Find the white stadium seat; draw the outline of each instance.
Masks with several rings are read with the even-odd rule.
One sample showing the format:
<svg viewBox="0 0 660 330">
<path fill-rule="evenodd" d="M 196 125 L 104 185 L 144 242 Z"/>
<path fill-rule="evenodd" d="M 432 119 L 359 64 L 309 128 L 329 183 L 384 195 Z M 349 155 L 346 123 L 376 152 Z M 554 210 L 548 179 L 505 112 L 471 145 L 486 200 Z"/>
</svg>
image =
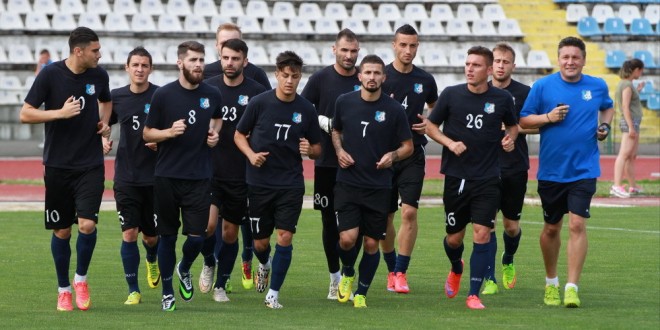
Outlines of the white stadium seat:
<svg viewBox="0 0 660 330">
<path fill-rule="evenodd" d="M 388 20 L 379 18 L 371 19 L 368 23 L 367 30 L 368 34 L 375 35 L 388 35 L 393 34 L 393 29 Z"/>
<path fill-rule="evenodd" d="M 7 12 L 23 14 L 28 14 L 26 13 L 32 12 L 32 7 L 29 0 L 8 0 L 7 5 Z"/>
<path fill-rule="evenodd" d="M 180 21 L 178 16 L 170 14 L 163 14 L 158 16 L 157 29 L 162 32 L 182 32 L 183 28 Z"/>
<path fill-rule="evenodd" d="M 340 31 L 336 20 L 329 18 L 321 18 L 315 21 L 315 29 L 316 33 L 321 34 L 335 34 L 335 35 Z"/>
<path fill-rule="evenodd" d="M 248 58 L 249 62 L 254 64 L 258 66 L 262 65 L 266 65 L 269 64 L 268 60 L 268 56 L 266 50 L 261 46 L 250 46 L 248 52 Z"/>
<path fill-rule="evenodd" d="M 394 61 L 394 56 L 393 51 L 391 47 L 375 47 L 373 51 L 374 51 L 374 54 L 378 55 L 383 61 L 386 65 Z"/>
<path fill-rule="evenodd" d="M 589 16 L 589 14 L 584 4 L 570 3 L 572 4 L 567 5 L 566 10 L 566 22 L 571 23 L 576 23 L 583 17 Z"/>
<path fill-rule="evenodd" d="M 481 19 L 479 12 L 476 5 L 474 4 L 470 4 L 462 3 L 458 5 L 456 13 L 456 17 L 457 19 L 461 19 L 472 22 L 472 21 L 476 21 Z"/>
<path fill-rule="evenodd" d="M 501 36 L 508 37 L 521 37 L 524 35 L 522 32 L 516 19 L 506 19 L 499 22 L 498 32 Z"/>
<path fill-rule="evenodd" d="M 594 17 L 599 24 L 604 24 L 607 18 L 611 18 L 615 17 L 614 11 L 613 9 L 609 4 L 605 4 L 599 3 L 600 4 L 595 4 L 592 10 L 591 16 Z"/>
<path fill-rule="evenodd" d="M 314 34 L 315 32 L 312 26 L 310 21 L 308 19 L 301 17 L 298 17 L 290 19 L 288 29 L 289 27 L 289 31 L 296 31 L 296 33 L 305 34 Z"/>
<path fill-rule="evenodd" d="M 469 27 L 467 21 L 463 19 L 456 18 L 447 22 L 446 31 L 448 35 L 453 36 L 470 36 L 471 32 Z"/>
<path fill-rule="evenodd" d="M 285 23 L 284 19 L 274 16 L 270 16 L 263 19 L 262 28 L 263 32 L 269 34 L 274 34 L 287 33 L 289 32 Z"/>
<path fill-rule="evenodd" d="M 325 8 L 324 17 L 337 20 L 341 20 L 345 19 L 349 17 L 348 12 L 346 8 L 343 3 L 336 3 L 330 2 L 332 3 L 327 3 Z"/>
<path fill-rule="evenodd" d="M 183 27 L 183 31 L 189 32 L 200 33 L 206 33 L 210 31 L 209 27 L 204 17 L 190 14 L 184 17 Z M 173 16 L 178 17 L 178 14 Z M 167 15 L 172 15 L 171 13 Z"/>
<path fill-rule="evenodd" d="M 640 15 L 639 9 L 637 5 L 629 4 L 625 4 L 620 6 L 618 12 L 617 11 L 617 16 L 621 18 L 624 22 L 627 25 L 631 24 L 633 20 L 637 18 L 641 18 L 641 13 Z"/>
<path fill-rule="evenodd" d="M 209 17 L 213 17 L 218 15 L 218 8 L 216 5 L 214 0 L 195 0 L 193 6 L 193 12 L 195 15 Z"/>
<path fill-rule="evenodd" d="M 240 17 L 245 15 L 243 8 L 239 0 L 223 0 L 220 4 L 220 14 L 224 16 L 235 17 Z"/>
<path fill-rule="evenodd" d="M 232 23 L 232 21 L 231 17 L 226 16 L 222 16 L 214 15 L 216 16 L 212 16 L 210 24 L 210 30 L 215 32 L 219 26 L 225 23 Z"/>
<path fill-rule="evenodd" d="M 449 62 L 450 66 L 457 67 L 464 67 L 467 57 L 467 51 L 463 49 L 452 49 L 450 53 L 449 60 Z"/>
<path fill-rule="evenodd" d="M 444 35 L 446 34 L 444 29 L 440 20 L 434 19 L 425 19 L 427 20 L 422 20 L 420 24 L 420 34 L 423 35 Z"/>
<path fill-rule="evenodd" d="M 157 16 L 160 15 L 165 14 L 165 9 L 161 1 L 159 0 L 141 0 L 139 10 L 141 15 L 142 14 Z"/>
<path fill-rule="evenodd" d="M 449 65 L 447 57 L 441 49 L 428 49 L 423 52 L 424 63 L 429 66 L 447 66 Z"/>
<path fill-rule="evenodd" d="M 34 12 L 41 13 L 49 14 L 53 14 L 59 11 L 59 7 L 58 6 L 55 2 L 55 0 L 34 0 L 33 2 L 33 6 Z"/>
<path fill-rule="evenodd" d="M 273 4 L 272 11 L 272 16 L 274 17 L 278 17 L 284 19 L 290 19 L 296 17 L 296 12 L 293 3 L 284 1 L 278 1 Z"/>
<path fill-rule="evenodd" d="M 166 6 L 166 10 L 168 14 L 172 14 L 176 15 L 180 17 L 185 17 L 193 13 L 192 12 L 190 5 L 187 0 L 168 0 Z M 212 13 L 208 15 L 199 15 L 202 16 L 212 16 Z"/>
<path fill-rule="evenodd" d="M 261 27 L 256 17 L 248 16 L 242 16 L 237 18 L 237 25 L 240 26 L 242 32 L 245 33 L 261 33 L 262 31 Z"/>
<path fill-rule="evenodd" d="M 303 18 L 309 20 L 314 20 L 323 17 L 323 14 L 318 4 L 316 3 L 302 3 L 299 7 L 298 12 L 298 16 L 299 18 Z"/>
<path fill-rule="evenodd" d="M 109 13 L 113 11 L 112 10 L 107 0 L 87 0 L 87 12 L 91 13 L 102 14 L 104 15 Z"/>
<path fill-rule="evenodd" d="M 311 47 L 306 47 L 304 46 L 296 49 L 296 53 L 303 59 L 304 64 L 309 65 L 320 65 L 321 63 L 318 53 L 315 48 Z"/>
<path fill-rule="evenodd" d="M 259 18 L 263 18 L 271 16 L 267 3 L 263 0 L 248 0 L 245 10 L 245 15 Z"/>
<path fill-rule="evenodd" d="M 424 20 L 429 18 L 429 17 L 423 4 L 420 3 L 416 4 L 412 3 L 414 4 L 407 4 L 404 9 L 404 13 L 403 16 L 404 18 L 413 20 L 418 21 Z"/>
<path fill-rule="evenodd" d="M 127 15 L 133 15 L 138 14 L 138 10 L 136 5 L 135 4 L 134 0 L 114 0 L 113 11 L 113 13 Z"/>
<path fill-rule="evenodd" d="M 0 30 L 20 30 L 24 29 L 24 25 L 19 13 L 13 12 L 0 12 Z"/>
<path fill-rule="evenodd" d="M 61 0 L 60 2 L 59 9 L 59 13 L 65 13 L 73 15 L 77 14 L 81 14 L 85 12 L 86 12 L 86 7 L 82 4 L 81 0 Z"/>
<path fill-rule="evenodd" d="M 477 21 L 474 21 L 472 25 L 472 34 L 475 36 L 482 36 L 486 37 L 491 36 L 497 36 L 498 34 L 492 22 L 487 20 L 481 20 Z"/>
<path fill-rule="evenodd" d="M 95 31 L 103 31 L 105 28 L 103 23 L 101 20 L 99 15 L 94 13 L 84 13 L 79 16 L 78 23 L 79 26 L 84 26 L 89 28 Z"/>
<path fill-rule="evenodd" d="M 157 31 L 155 23 L 151 15 L 133 15 L 130 23 L 132 31 L 139 32 L 153 32 Z"/>
<path fill-rule="evenodd" d="M 542 50 L 530 50 L 527 55 L 527 66 L 531 68 L 551 68 L 552 65 L 546 52 Z"/>
<path fill-rule="evenodd" d="M 381 3 L 378 8 L 377 18 L 384 19 L 391 21 L 394 21 L 402 17 L 398 7 L 397 4 L 391 3 Z"/>
<path fill-rule="evenodd" d="M 70 31 L 76 28 L 77 24 L 72 14 L 62 12 L 54 14 L 51 20 L 52 29 L 58 31 Z"/>
<path fill-rule="evenodd" d="M 484 20 L 493 21 L 498 21 L 503 20 L 507 18 L 503 9 L 501 5 L 496 3 L 490 3 L 492 4 L 487 4 L 483 6 L 482 12 L 482 16 Z"/>
<path fill-rule="evenodd" d="M 445 22 L 455 18 L 455 17 L 451 8 L 448 4 L 434 4 L 431 9 L 431 13 L 430 18 L 439 20 Z"/>
<path fill-rule="evenodd" d="M 45 31 L 51 29 L 51 25 L 45 13 L 34 12 L 26 14 L 25 23 L 25 30 L 36 31 L 41 30 Z"/>
<path fill-rule="evenodd" d="M 342 23 L 341 28 L 344 29 L 348 28 L 349 29 L 355 33 L 359 35 L 364 34 L 368 33 L 367 32 L 366 28 L 362 20 L 357 18 L 348 18 L 343 20 L 342 19 Z"/>
<path fill-rule="evenodd" d="M 7 55 L 9 63 L 21 63 L 32 64 L 35 62 L 32 50 L 28 46 L 24 44 L 15 44 L 7 49 Z"/>
<path fill-rule="evenodd" d="M 118 13 L 114 12 L 107 15 L 106 16 L 104 24 L 105 24 L 105 30 L 108 31 L 118 32 L 123 31 L 130 31 L 130 27 L 127 20 L 125 15 Z"/>
<path fill-rule="evenodd" d="M 351 11 L 351 17 L 357 19 L 365 20 L 369 20 L 374 18 L 376 17 L 372 7 L 370 4 L 360 3 L 355 3 L 352 8 Z"/>
</svg>

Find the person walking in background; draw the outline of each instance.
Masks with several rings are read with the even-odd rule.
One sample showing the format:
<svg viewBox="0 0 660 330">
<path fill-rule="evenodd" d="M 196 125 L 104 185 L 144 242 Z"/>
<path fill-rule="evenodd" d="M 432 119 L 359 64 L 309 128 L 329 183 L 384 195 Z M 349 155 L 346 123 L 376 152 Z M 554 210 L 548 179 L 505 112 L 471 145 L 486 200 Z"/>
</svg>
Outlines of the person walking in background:
<svg viewBox="0 0 660 330">
<path fill-rule="evenodd" d="M 640 126 L 642 118 L 642 107 L 639 92 L 643 89 L 645 82 L 640 82 L 635 89 L 632 81 L 638 79 L 642 76 L 644 68 L 644 63 L 638 59 L 631 59 L 624 62 L 619 73 L 621 80 L 618 85 L 615 95 L 615 100 L 616 108 L 621 112 L 621 117 L 619 125 L 622 133 L 619 153 L 615 161 L 614 170 L 614 183 L 610 190 L 611 195 L 621 198 L 628 198 L 643 191 L 638 187 L 635 178 L 635 162 L 639 145 L 639 140 Z M 625 176 L 627 178 L 629 186 L 627 191 L 622 183 Z"/>
<path fill-rule="evenodd" d="M 37 62 L 35 69 L 35 76 L 39 74 L 44 67 L 54 62 L 51 59 L 51 55 L 48 49 L 42 49 L 39 53 L 39 54 Z"/>
</svg>

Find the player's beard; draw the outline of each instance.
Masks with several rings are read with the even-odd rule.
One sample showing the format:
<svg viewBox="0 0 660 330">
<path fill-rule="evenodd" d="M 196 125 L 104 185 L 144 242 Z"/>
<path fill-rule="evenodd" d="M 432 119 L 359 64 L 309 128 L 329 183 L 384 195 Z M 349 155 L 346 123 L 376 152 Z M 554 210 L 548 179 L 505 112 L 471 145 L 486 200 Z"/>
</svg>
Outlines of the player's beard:
<svg viewBox="0 0 660 330">
<path fill-rule="evenodd" d="M 230 79 L 235 79 L 241 75 L 243 71 L 243 67 L 239 67 L 234 69 L 235 71 L 230 73 L 226 71 L 223 68 L 223 72 L 226 77 Z"/>
<path fill-rule="evenodd" d="M 199 74 L 199 76 L 195 76 L 192 71 L 193 70 L 188 70 L 184 68 L 182 70 L 184 77 L 190 84 L 195 85 L 196 85 L 202 82 L 204 78 L 202 73 Z"/>
<path fill-rule="evenodd" d="M 363 83 L 362 85 L 365 90 L 371 93 L 374 93 L 380 90 L 381 86 L 376 84 L 376 86 L 374 87 L 369 87 L 365 84 Z"/>
</svg>

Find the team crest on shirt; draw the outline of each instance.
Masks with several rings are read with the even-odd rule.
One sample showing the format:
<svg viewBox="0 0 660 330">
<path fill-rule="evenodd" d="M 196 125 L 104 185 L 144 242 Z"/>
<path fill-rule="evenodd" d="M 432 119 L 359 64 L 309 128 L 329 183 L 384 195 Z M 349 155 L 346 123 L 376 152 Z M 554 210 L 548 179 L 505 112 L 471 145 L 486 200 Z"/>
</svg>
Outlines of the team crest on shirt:
<svg viewBox="0 0 660 330">
<path fill-rule="evenodd" d="M 421 94 L 423 91 L 423 85 L 418 83 L 414 84 L 414 92 L 418 94 Z"/>
<path fill-rule="evenodd" d="M 297 124 L 301 122 L 302 120 L 302 114 L 295 112 L 294 112 L 292 117 L 292 121 Z"/>
<path fill-rule="evenodd" d="M 86 84 L 86 93 L 89 95 L 94 95 L 95 93 L 95 85 L 93 84 Z"/>
<path fill-rule="evenodd" d="M 238 104 L 244 106 L 248 104 L 249 97 L 246 95 L 239 95 L 238 100 Z"/>
<path fill-rule="evenodd" d="M 487 102 L 486 102 L 484 107 L 484 111 L 488 114 L 491 114 L 495 112 L 495 104 L 494 104 Z"/>
<path fill-rule="evenodd" d="M 209 98 L 200 98 L 200 107 L 204 109 L 208 109 L 210 107 L 210 103 Z"/>
<path fill-rule="evenodd" d="M 353 86 L 354 90 L 355 91 L 361 90 L 360 89 L 360 85 L 355 85 Z"/>
<path fill-rule="evenodd" d="M 148 102 L 146 105 L 145 103 L 144 109 L 144 113 L 147 114 L 148 114 L 150 109 L 150 105 Z"/>
<path fill-rule="evenodd" d="M 592 95 L 590 90 L 583 90 L 582 93 L 582 99 L 586 101 L 588 101 L 592 99 Z"/>
<path fill-rule="evenodd" d="M 376 111 L 375 116 L 375 120 L 378 122 L 384 122 L 386 119 L 385 112 L 381 111 Z"/>
</svg>

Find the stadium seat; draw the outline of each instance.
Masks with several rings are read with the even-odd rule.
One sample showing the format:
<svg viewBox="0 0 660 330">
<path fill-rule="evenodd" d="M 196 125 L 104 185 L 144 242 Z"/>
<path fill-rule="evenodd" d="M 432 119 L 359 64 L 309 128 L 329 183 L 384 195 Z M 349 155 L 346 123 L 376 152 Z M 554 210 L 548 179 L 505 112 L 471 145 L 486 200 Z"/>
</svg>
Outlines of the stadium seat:
<svg viewBox="0 0 660 330">
<path fill-rule="evenodd" d="M 36 78 L 36 76 L 34 75 L 28 75 L 25 80 L 23 87 L 24 90 L 29 90 L 32 86 Z"/>
<path fill-rule="evenodd" d="M 128 84 L 128 80 L 126 76 L 127 75 L 119 74 L 110 74 L 109 77 L 109 84 L 110 90 L 113 90 L 127 85 Z"/>
<path fill-rule="evenodd" d="M 298 10 L 298 16 L 299 18 L 303 18 L 307 20 L 315 20 L 324 16 L 318 4 L 316 3 L 310 3 L 304 2 L 306 3 L 301 3 Z M 289 29 L 292 31 L 294 30 Z"/>
<path fill-rule="evenodd" d="M 217 52 L 215 51 L 207 51 L 209 52 L 205 52 L 205 55 L 204 62 L 208 64 L 216 62 L 219 58 Z"/>
<path fill-rule="evenodd" d="M 151 15 L 132 15 L 130 26 L 132 31 L 139 32 L 153 32 L 157 31 L 155 23 Z"/>
<path fill-rule="evenodd" d="M 105 27 L 98 14 L 92 13 L 84 13 L 79 15 L 78 22 L 78 26 L 85 26 L 93 30 L 98 31 L 104 31 Z"/>
<path fill-rule="evenodd" d="M 543 68 L 547 69 L 552 68 L 552 64 L 546 52 L 542 50 L 530 50 L 527 55 L 527 67 L 534 68 Z"/>
<path fill-rule="evenodd" d="M 9 63 L 33 64 L 35 62 L 32 50 L 28 46 L 24 44 L 15 44 L 7 49 L 7 55 Z"/>
<path fill-rule="evenodd" d="M 483 20 L 474 21 L 472 25 L 472 35 L 482 37 L 497 36 L 498 34 L 492 22 L 493 21 Z"/>
<path fill-rule="evenodd" d="M 439 20 L 445 22 L 455 18 L 452 10 L 449 4 L 434 4 L 433 6 L 432 4 L 430 18 Z"/>
<path fill-rule="evenodd" d="M 315 32 L 319 34 L 328 34 L 335 35 L 340 31 L 336 20 L 329 18 L 321 18 L 316 20 L 315 25 Z"/>
<path fill-rule="evenodd" d="M 210 31 L 209 27 L 204 17 L 191 14 L 189 14 L 184 17 L 183 27 L 183 31 L 187 32 L 202 33 L 206 33 Z M 176 17 L 178 21 L 178 15 L 172 14 L 167 14 Z"/>
<path fill-rule="evenodd" d="M 445 54 L 441 49 L 428 49 L 423 52 L 424 63 L 428 66 L 448 66 L 449 63 Z"/>
<path fill-rule="evenodd" d="M 6 63 L 8 62 L 7 53 L 3 47 L 4 46 L 0 45 L 0 63 Z"/>
<path fill-rule="evenodd" d="M 296 12 L 293 3 L 285 1 L 278 1 L 273 4 L 272 11 L 272 16 L 284 19 L 290 19 L 296 17 Z"/>
<path fill-rule="evenodd" d="M 594 17 L 588 16 L 587 17 L 583 17 L 579 19 L 577 26 L 577 31 L 580 36 L 585 37 L 595 37 L 603 35 Z"/>
<path fill-rule="evenodd" d="M 637 18 L 641 18 L 641 17 L 638 6 L 637 5 L 629 4 L 625 4 L 620 6 L 616 16 L 621 17 L 624 22 L 624 23 L 628 25 L 631 24 L 633 20 Z"/>
<path fill-rule="evenodd" d="M 610 17 L 605 20 L 605 23 L 603 29 L 603 35 L 629 35 L 628 31 L 622 19 L 618 17 Z"/>
<path fill-rule="evenodd" d="M 595 5 L 594 6 L 592 10 L 591 14 L 592 18 L 593 16 L 599 24 L 603 24 L 609 18 L 615 17 L 614 11 L 612 7 L 608 4 L 599 3 Z"/>
<path fill-rule="evenodd" d="M 434 19 L 425 19 L 427 20 L 422 20 L 420 24 L 420 34 L 423 35 L 429 35 L 431 36 L 444 35 L 446 34 L 444 29 L 440 20 Z"/>
<path fill-rule="evenodd" d="M 637 88 L 639 84 L 643 81 L 645 83 L 643 87 L 639 92 L 640 100 L 645 101 L 647 101 L 655 91 L 653 80 L 649 79 L 648 80 L 634 81 L 633 82 L 634 87 Z"/>
<path fill-rule="evenodd" d="M 161 1 L 159 0 L 141 0 L 139 10 L 141 15 L 142 14 L 156 16 L 165 14 L 165 9 Z"/>
<path fill-rule="evenodd" d="M 27 14 L 25 18 L 25 29 L 32 31 L 37 31 L 41 30 L 46 31 L 51 29 L 51 25 L 49 20 L 45 13 L 32 12 Z"/>
<path fill-rule="evenodd" d="M 87 0 L 86 4 L 87 2 L 86 12 L 91 13 L 93 13 L 101 15 L 105 15 L 111 12 L 112 12 L 112 10 L 107 0 Z"/>
<path fill-rule="evenodd" d="M 34 52 L 33 52 L 35 60 L 35 61 L 39 58 L 39 53 L 44 49 L 48 50 L 50 54 L 50 58 L 52 62 L 58 61 L 61 59 L 59 55 L 58 47 L 55 47 L 50 44 L 47 44 L 37 43 L 34 48 Z"/>
<path fill-rule="evenodd" d="M 580 18 L 589 16 L 589 14 L 585 5 L 576 3 L 570 3 L 566 8 L 566 22 L 571 23 L 577 23 L 580 19 Z"/>
<path fill-rule="evenodd" d="M 24 30 L 24 25 L 19 13 L 13 12 L 0 12 L 0 30 Z"/>
<path fill-rule="evenodd" d="M 321 62 L 318 53 L 315 48 L 306 46 L 304 46 L 296 49 L 297 54 L 302 58 L 304 63 L 307 65 L 321 65 Z"/>
<path fill-rule="evenodd" d="M 321 59 L 321 63 L 324 65 L 332 65 L 336 62 L 336 58 L 332 51 L 333 50 L 329 47 L 324 47 L 321 52 L 320 55 Z"/>
<path fill-rule="evenodd" d="M 167 0 L 166 9 L 167 13 L 176 15 L 180 17 L 185 17 L 192 14 L 192 11 L 188 0 Z M 197 15 L 200 16 L 211 16 L 212 14 L 206 15 Z"/>
<path fill-rule="evenodd" d="M 652 24 L 657 26 L 660 21 L 660 4 L 648 4 L 644 10 L 644 14 L 643 17 L 650 21 Z"/>
<path fill-rule="evenodd" d="M 476 5 L 471 3 L 462 3 L 458 5 L 456 13 L 456 18 L 471 22 L 480 20 L 481 18 L 478 10 Z"/>
<path fill-rule="evenodd" d="M 281 46 L 273 46 L 269 47 L 269 63 L 276 63 L 276 59 L 278 55 L 279 54 L 284 51 L 289 50 L 289 48 L 285 46 L 279 45 Z"/>
<path fill-rule="evenodd" d="M 212 31 L 216 31 L 219 26 L 225 23 L 233 23 L 231 17 L 225 16 L 215 15 L 211 17 L 210 28 Z"/>
<path fill-rule="evenodd" d="M 334 19 L 339 21 L 345 19 L 349 17 L 348 12 L 346 8 L 343 3 L 332 2 L 328 3 L 327 3 L 325 8 L 324 15 L 325 18 L 329 18 Z"/>
<path fill-rule="evenodd" d="M 343 29 L 347 28 L 359 35 L 366 34 L 367 32 L 366 28 L 362 20 L 357 18 L 351 18 L 353 17 L 342 20 L 342 23 L 341 28 Z"/>
<path fill-rule="evenodd" d="M 271 64 L 268 61 L 268 56 L 266 50 L 261 46 L 251 46 L 249 47 L 248 56 L 249 62 L 254 64 L 258 66 Z"/>
<path fill-rule="evenodd" d="M 76 28 L 77 24 L 72 14 L 61 12 L 53 15 L 51 19 L 51 25 L 53 30 L 58 31 L 70 31 Z M 0 17 L 2 16 L 0 12 Z"/>
<path fill-rule="evenodd" d="M 516 55 L 515 60 L 515 64 L 517 68 L 523 68 L 527 67 L 527 64 L 524 55 L 523 57 L 523 52 L 519 49 L 515 47 L 514 48 Z"/>
<path fill-rule="evenodd" d="M 165 58 L 167 62 L 173 64 L 177 62 L 178 58 L 177 51 L 178 53 L 178 46 L 176 45 L 171 45 L 166 48 L 165 54 Z"/>
<path fill-rule="evenodd" d="M 372 7 L 370 4 L 360 3 L 355 3 L 352 8 L 351 11 L 351 17 L 354 18 L 364 20 L 368 20 L 372 19 L 376 17 Z"/>
<path fill-rule="evenodd" d="M 104 23 L 106 31 L 118 32 L 123 31 L 130 31 L 130 27 L 127 20 L 125 15 L 118 13 L 115 12 L 107 14 Z"/>
<path fill-rule="evenodd" d="M 651 69 L 657 68 L 653 55 L 649 50 L 638 50 L 633 53 L 633 57 L 639 59 L 644 63 L 644 67 L 650 69 Z"/>
<path fill-rule="evenodd" d="M 216 5 L 214 0 L 195 0 L 193 6 L 193 12 L 195 15 L 207 17 L 213 17 L 218 15 L 218 8 Z"/>
<path fill-rule="evenodd" d="M 61 0 L 60 2 L 59 9 L 59 13 L 64 13 L 72 15 L 79 14 L 86 12 L 86 7 L 82 4 L 81 0 Z"/>
<path fill-rule="evenodd" d="M 656 111 L 660 111 L 660 91 L 656 91 L 650 95 L 647 101 L 647 107 L 651 110 Z"/>
<path fill-rule="evenodd" d="M 391 3 L 381 3 L 378 7 L 377 16 L 378 18 L 383 19 L 390 21 L 394 21 L 402 17 L 398 7 L 397 4 Z"/>
<path fill-rule="evenodd" d="M 627 57 L 624 51 L 620 50 L 610 50 L 606 52 L 605 65 L 607 68 L 614 69 L 619 69 L 627 58 Z"/>
<path fill-rule="evenodd" d="M 503 20 L 507 18 L 503 9 L 501 5 L 497 3 L 491 3 L 484 5 L 484 6 L 482 10 L 482 16 L 484 20 L 495 21 L 499 21 Z"/>
<path fill-rule="evenodd" d="M 373 52 L 381 58 L 386 65 L 394 61 L 394 56 L 393 51 L 391 47 L 386 47 L 382 46 L 384 47 L 375 47 L 373 51 Z"/>
<path fill-rule="evenodd" d="M 468 36 L 472 35 L 470 29 L 466 20 L 457 18 L 448 21 L 447 23 L 446 30 L 447 34 L 451 36 Z"/>
<path fill-rule="evenodd" d="M 148 50 L 152 56 L 152 62 L 155 66 L 156 65 L 168 64 L 166 60 L 165 56 L 159 47 L 150 47 L 146 50 Z"/>
<path fill-rule="evenodd" d="M 400 27 L 406 24 L 410 25 L 411 26 L 417 31 L 419 31 L 419 29 L 415 21 L 405 18 L 402 18 L 395 20 L 393 24 L 393 30 L 395 31 Z"/>
<path fill-rule="evenodd" d="M 131 15 L 133 15 L 138 14 L 138 10 L 135 4 L 134 0 L 114 0 L 113 10 L 112 12 L 116 14 Z"/>
<path fill-rule="evenodd" d="M 237 20 L 237 25 L 240 26 L 242 32 L 245 33 L 261 33 L 262 31 L 261 27 L 257 18 L 252 16 L 240 16 Z"/>
<path fill-rule="evenodd" d="M 240 17 L 245 15 L 243 8 L 239 0 L 224 0 L 220 2 L 220 15 L 230 17 Z"/>
<path fill-rule="evenodd" d="M 22 14 L 26 14 L 30 12 L 32 12 L 32 7 L 29 0 L 8 0 L 7 3 L 7 12 L 14 13 Z"/>
<path fill-rule="evenodd" d="M 637 18 L 632 20 L 632 22 L 630 26 L 630 34 L 632 35 L 643 36 L 653 36 L 655 33 L 652 28 L 650 23 L 647 19 L 643 18 Z"/>
<path fill-rule="evenodd" d="M 270 12 L 266 1 L 262 0 L 249 0 L 245 8 L 245 15 L 260 18 L 270 17 Z"/>
<path fill-rule="evenodd" d="M 291 31 L 296 31 L 296 33 L 303 34 L 314 34 L 315 32 L 312 26 L 310 21 L 306 18 L 300 17 L 296 17 L 291 19 L 290 19 L 288 27 L 290 32 Z"/>
<path fill-rule="evenodd" d="M 275 16 L 270 16 L 263 19 L 262 28 L 263 32 L 267 34 L 274 34 L 287 33 L 289 32 L 283 18 Z"/>
<path fill-rule="evenodd" d="M 33 8 L 34 12 L 48 14 L 53 14 L 59 11 L 59 9 L 55 1 L 56 0 L 34 0 L 33 3 Z"/>
<path fill-rule="evenodd" d="M 498 25 L 498 32 L 501 36 L 506 37 L 523 37 L 524 35 L 516 19 L 506 19 L 500 21 Z"/>
<path fill-rule="evenodd" d="M 452 49 L 450 53 L 449 60 L 449 65 L 453 67 L 465 67 L 465 63 L 467 58 L 467 51 L 463 49 Z"/>
<path fill-rule="evenodd" d="M 413 3 L 409 4 L 406 4 L 404 8 L 404 12 L 403 16 L 404 18 L 416 21 L 421 21 L 429 18 L 429 17 L 423 4 L 419 3 Z"/>
<path fill-rule="evenodd" d="M 388 20 L 379 18 L 375 18 L 368 21 L 367 29 L 367 33 L 371 35 L 389 35 L 393 34 L 393 29 Z"/>
</svg>

